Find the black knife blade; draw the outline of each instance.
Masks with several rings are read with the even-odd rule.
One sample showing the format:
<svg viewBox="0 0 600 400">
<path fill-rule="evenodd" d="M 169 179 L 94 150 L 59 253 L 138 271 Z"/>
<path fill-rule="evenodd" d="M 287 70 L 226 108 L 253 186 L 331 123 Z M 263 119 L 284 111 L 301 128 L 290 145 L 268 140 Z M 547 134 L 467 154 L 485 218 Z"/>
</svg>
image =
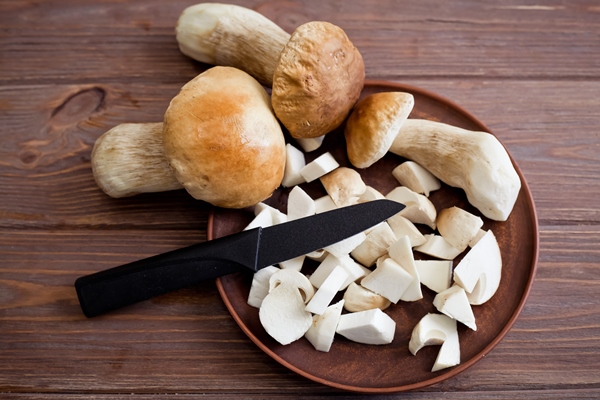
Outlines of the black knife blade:
<svg viewBox="0 0 600 400">
<path fill-rule="evenodd" d="M 402 210 L 405 205 L 389 200 L 377 200 L 361 204 L 345 207 L 265 228 L 256 228 L 158 255 L 78 278 L 74 284 L 82 310 L 87 317 L 92 317 L 163 294 L 248 268 L 253 271 L 312 252 L 345 239 L 363 231 L 389 218 Z"/>
</svg>

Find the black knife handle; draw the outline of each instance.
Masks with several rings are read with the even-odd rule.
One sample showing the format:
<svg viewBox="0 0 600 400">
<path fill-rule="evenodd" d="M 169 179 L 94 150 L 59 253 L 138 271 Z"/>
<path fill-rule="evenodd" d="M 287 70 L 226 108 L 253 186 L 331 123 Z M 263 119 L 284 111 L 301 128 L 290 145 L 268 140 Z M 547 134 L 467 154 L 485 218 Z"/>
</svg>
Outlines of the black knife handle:
<svg viewBox="0 0 600 400">
<path fill-rule="evenodd" d="M 212 279 L 247 268 L 255 271 L 260 237 L 262 228 L 255 228 L 218 239 L 193 245 L 78 278 L 74 284 L 83 313 L 88 317 L 92 317 L 169 292 L 193 285 L 205 280 Z"/>
</svg>

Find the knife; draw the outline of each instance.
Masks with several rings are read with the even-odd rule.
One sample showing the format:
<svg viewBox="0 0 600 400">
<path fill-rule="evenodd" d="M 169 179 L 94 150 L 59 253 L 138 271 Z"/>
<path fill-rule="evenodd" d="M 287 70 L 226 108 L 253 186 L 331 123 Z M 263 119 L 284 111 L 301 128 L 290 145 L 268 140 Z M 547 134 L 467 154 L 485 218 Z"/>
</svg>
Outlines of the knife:
<svg viewBox="0 0 600 400">
<path fill-rule="evenodd" d="M 369 202 L 340 208 L 330 211 L 264 228 L 260 227 L 244 231 L 154 256 L 78 278 L 74 283 L 83 313 L 88 317 L 92 317 L 163 294 L 231 273 L 249 269 L 254 272 L 266 267 L 309 253 L 335 243 L 359 233 L 389 218 L 402 210 L 406 206 L 395 201 L 385 200 L 377 200 Z"/>
</svg>

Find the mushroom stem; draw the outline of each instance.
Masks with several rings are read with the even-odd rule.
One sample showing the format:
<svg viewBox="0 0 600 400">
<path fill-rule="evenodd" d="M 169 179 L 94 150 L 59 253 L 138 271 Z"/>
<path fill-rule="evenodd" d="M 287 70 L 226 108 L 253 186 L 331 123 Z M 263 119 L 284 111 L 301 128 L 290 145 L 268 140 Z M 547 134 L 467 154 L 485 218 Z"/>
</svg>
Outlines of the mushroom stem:
<svg viewBox="0 0 600 400">
<path fill-rule="evenodd" d="M 414 161 L 433 173 L 436 177 L 447 184 L 464 190 L 470 203 L 490 219 L 502 221 L 507 219 L 516 201 L 521 186 L 521 182 L 506 150 L 494 136 L 486 132 L 475 132 L 438 122 L 420 119 L 407 119 L 401 127 L 391 147 L 390 152 Z"/>
<path fill-rule="evenodd" d="M 105 133 L 95 142 L 91 157 L 93 174 L 97 184 L 105 193 L 114 198 L 126 197 L 142 193 L 169 191 L 183 188 L 171 170 L 164 153 L 162 137 L 163 123 L 124 123 L 116 126 Z"/>
<path fill-rule="evenodd" d="M 186 55 L 198 61 L 213 65 L 230 66 L 244 70 L 254 77 L 261 83 L 268 86 L 272 86 L 274 72 L 281 52 L 291 36 L 273 22 L 262 15 L 248 8 L 233 5 L 216 3 L 202 3 L 186 8 L 181 15 L 176 26 L 176 37 L 181 51 Z"/>
</svg>

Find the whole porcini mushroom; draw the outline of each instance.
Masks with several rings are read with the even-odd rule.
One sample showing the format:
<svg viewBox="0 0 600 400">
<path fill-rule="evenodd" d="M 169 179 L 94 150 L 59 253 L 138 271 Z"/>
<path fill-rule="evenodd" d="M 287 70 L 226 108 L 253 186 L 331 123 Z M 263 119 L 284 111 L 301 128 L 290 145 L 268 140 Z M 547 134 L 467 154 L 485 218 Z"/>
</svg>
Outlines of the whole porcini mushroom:
<svg viewBox="0 0 600 400">
<path fill-rule="evenodd" d="M 344 134 L 346 139 L 347 153 L 350 161 L 356 168 L 367 168 L 383 157 L 388 151 L 397 135 L 400 128 L 414 107 L 414 98 L 412 94 L 403 92 L 382 92 L 369 95 L 357 103 L 347 121 Z"/>
<path fill-rule="evenodd" d="M 99 187 L 112 197 L 122 197 L 147 192 L 156 192 L 184 188 L 195 198 L 221 207 L 241 208 L 253 205 L 269 197 L 282 181 L 286 159 L 283 133 L 270 105 L 269 97 L 264 88 L 253 78 L 243 71 L 229 67 L 214 67 L 199 75 L 186 84 L 172 100 L 164 116 L 164 122 L 155 124 L 124 124 L 111 130 L 98 139 L 92 153 L 92 168 Z"/>
<path fill-rule="evenodd" d="M 439 179 L 449 185 L 463 189 L 470 204 L 477 208 L 485 216 L 493 220 L 506 221 L 513 208 L 521 187 L 521 181 L 506 150 L 495 136 L 486 132 L 471 131 L 439 122 L 421 119 L 407 119 L 402 125 L 390 148 L 390 152 L 414 161 L 428 170 Z"/>
<path fill-rule="evenodd" d="M 217 206 L 231 208 L 243 208 L 257 203 L 270 196 L 282 181 L 286 157 L 283 133 L 271 109 L 268 95 L 262 86 L 252 77 L 239 69 L 228 67 L 214 67 L 199 75 L 182 87 L 178 95 L 173 98 L 164 116 L 163 143 L 166 157 L 177 179 L 192 196 Z"/>
<path fill-rule="evenodd" d="M 339 126 L 346 118 L 357 101 L 364 84 L 365 72 L 363 58 L 342 29 L 328 22 L 314 21 L 301 25 L 290 35 L 266 18 L 252 10 L 243 7 L 217 3 L 206 3 L 189 7 L 181 14 L 176 28 L 177 38 L 181 51 L 194 59 L 212 64 L 234 66 L 250 73 L 267 86 L 272 86 L 272 102 L 276 115 L 294 138 L 310 138 L 321 137 Z"/>
</svg>

